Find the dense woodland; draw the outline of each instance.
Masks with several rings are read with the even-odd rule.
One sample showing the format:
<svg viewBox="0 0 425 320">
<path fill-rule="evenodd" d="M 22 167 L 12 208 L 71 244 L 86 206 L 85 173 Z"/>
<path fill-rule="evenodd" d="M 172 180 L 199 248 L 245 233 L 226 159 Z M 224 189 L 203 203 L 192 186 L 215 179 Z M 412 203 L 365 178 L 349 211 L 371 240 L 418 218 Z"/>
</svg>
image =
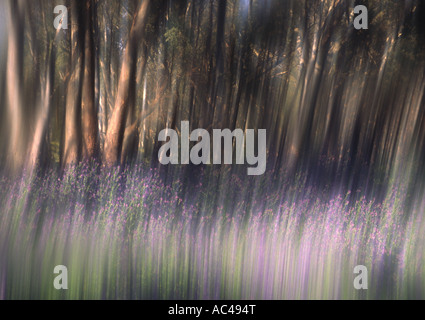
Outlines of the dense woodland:
<svg viewBox="0 0 425 320">
<path fill-rule="evenodd" d="M 330 177 L 355 184 L 365 179 L 381 185 L 399 176 L 421 180 L 425 159 L 425 24 L 425 4 L 421 1 L 362 1 L 195 0 L 177 1 L 99 0 L 63 1 L 68 9 L 68 29 L 54 29 L 54 8 L 60 2 L 47 0 L 5 0 L 1 2 L 0 117 L 0 161 L 8 172 L 30 171 L 55 165 L 63 169 L 70 165 L 92 160 L 107 166 L 118 164 L 141 162 L 156 166 L 161 143 L 157 139 L 160 129 L 172 128 L 179 132 L 181 120 L 189 120 L 192 129 L 267 129 L 267 169 L 294 173 L 302 170 L 318 180 Z M 369 10 L 369 30 L 353 29 L 354 6 L 358 4 L 366 5 Z"/>
<path fill-rule="evenodd" d="M 174 299 L 230 300 L 275 299 L 416 299 L 425 297 L 425 0 L 4 0 L 0 0 L 0 299 Z M 164 128 L 174 129 L 181 137 L 181 121 L 190 121 L 190 129 L 259 129 L 267 129 L 267 171 L 262 176 L 247 176 L 245 165 L 161 165 L 157 155 L 163 144 L 157 137 Z M 368 10 L 368 29 L 355 30 L 355 5 L 365 5 Z M 56 266 L 69 267 L 68 289 L 54 287 Z M 356 290 L 357 266 L 367 267 L 369 283 L 368 290 Z M 57 5 L 66 5 L 69 17 L 61 22 L 65 29 L 55 29 Z"/>
</svg>

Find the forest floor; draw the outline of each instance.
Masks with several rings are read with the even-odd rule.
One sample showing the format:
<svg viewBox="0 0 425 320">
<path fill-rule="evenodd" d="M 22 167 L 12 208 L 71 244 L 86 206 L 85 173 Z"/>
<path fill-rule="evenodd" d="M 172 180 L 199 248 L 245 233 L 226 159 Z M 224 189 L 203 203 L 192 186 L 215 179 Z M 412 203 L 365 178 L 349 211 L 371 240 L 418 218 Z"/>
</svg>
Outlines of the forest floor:
<svg viewBox="0 0 425 320">
<path fill-rule="evenodd" d="M 411 202 L 407 213 L 404 193 L 393 189 L 382 202 L 368 200 L 360 194 L 355 199 L 348 193 L 318 197 L 315 191 L 303 184 L 289 184 L 273 191 L 261 184 L 255 185 L 242 181 L 235 175 L 226 180 L 212 176 L 189 183 L 186 177 L 174 177 L 168 184 L 157 170 L 140 167 L 105 169 L 81 166 L 59 174 L 53 170 L 31 179 L 23 176 L 19 179 L 0 178 L 0 299 L 400 299 L 425 297 L 424 204 L 418 200 Z M 68 290 L 54 289 L 54 267 L 62 264 L 68 269 Z M 353 283 L 356 275 L 353 271 L 358 264 L 367 267 L 368 290 L 355 290 Z"/>
</svg>

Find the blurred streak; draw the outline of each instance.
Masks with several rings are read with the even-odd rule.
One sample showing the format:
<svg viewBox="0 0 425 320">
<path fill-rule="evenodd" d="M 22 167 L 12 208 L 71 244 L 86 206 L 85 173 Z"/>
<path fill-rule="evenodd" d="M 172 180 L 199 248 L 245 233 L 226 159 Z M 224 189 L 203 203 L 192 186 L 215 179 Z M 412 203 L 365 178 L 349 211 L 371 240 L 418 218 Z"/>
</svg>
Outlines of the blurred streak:
<svg viewBox="0 0 425 320">
<path fill-rule="evenodd" d="M 318 191 L 309 192 L 305 184 L 287 185 L 283 193 L 257 189 L 245 198 L 239 196 L 250 193 L 252 185 L 243 185 L 237 176 L 229 175 L 218 188 L 227 196 L 214 203 L 217 193 L 209 185 L 207 172 L 198 184 L 164 184 L 158 171 L 137 166 L 123 171 L 115 169 L 98 173 L 96 169 L 83 166 L 72 168 L 62 177 L 53 172 L 32 182 L 1 180 L 0 187 L 10 190 L 1 194 L 0 237 L 0 298 L 9 299 L 423 299 L 425 294 L 424 222 L 424 199 L 415 199 L 407 218 L 402 190 L 395 190 L 381 203 L 373 203 L 361 196 L 355 201 L 349 201 L 350 194 L 330 196 L 321 201 Z M 66 265 L 71 273 L 69 290 L 55 290 L 52 283 L 54 266 Z M 369 269 L 369 290 L 355 290 L 353 286 L 353 269 L 359 263 Z"/>
<path fill-rule="evenodd" d="M 21 64 L 23 52 L 23 43 L 22 39 L 24 18 L 24 5 L 22 0 L 12 2 L 10 1 L 7 20 L 9 25 L 8 32 L 9 30 L 7 57 L 6 86 L 8 101 L 7 99 L 8 122 L 10 126 L 10 137 L 7 154 L 8 160 L 8 166 L 14 171 L 22 167 L 24 159 L 23 154 L 26 142 L 24 139 L 26 127 L 23 124 L 24 116 L 22 112 L 23 101 L 22 96 L 22 83 L 23 69 Z"/>
</svg>

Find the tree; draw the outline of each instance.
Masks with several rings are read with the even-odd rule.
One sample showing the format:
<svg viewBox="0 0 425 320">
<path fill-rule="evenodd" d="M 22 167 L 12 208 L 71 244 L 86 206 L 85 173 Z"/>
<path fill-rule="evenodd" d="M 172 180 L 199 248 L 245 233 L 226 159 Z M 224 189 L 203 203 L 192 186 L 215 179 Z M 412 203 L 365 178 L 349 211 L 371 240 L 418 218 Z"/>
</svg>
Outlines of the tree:
<svg viewBox="0 0 425 320">
<path fill-rule="evenodd" d="M 149 8 L 151 0 L 146 0 L 141 3 L 133 20 L 129 36 L 127 42 L 122 63 L 118 85 L 118 89 L 114 108 L 108 125 L 103 156 L 104 163 L 108 165 L 116 164 L 119 161 L 120 157 L 125 127 L 125 121 L 128 110 L 129 96 L 134 95 L 133 89 L 131 84 L 135 79 L 135 65 L 137 61 L 137 53 L 138 43 L 143 37 Z"/>
</svg>

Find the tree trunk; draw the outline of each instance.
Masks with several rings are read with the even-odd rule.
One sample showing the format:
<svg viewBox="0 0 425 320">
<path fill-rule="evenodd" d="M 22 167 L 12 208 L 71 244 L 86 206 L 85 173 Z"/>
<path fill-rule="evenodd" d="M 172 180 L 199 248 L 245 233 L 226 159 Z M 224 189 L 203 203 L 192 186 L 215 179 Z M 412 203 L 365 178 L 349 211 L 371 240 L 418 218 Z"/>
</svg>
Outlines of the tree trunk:
<svg viewBox="0 0 425 320">
<path fill-rule="evenodd" d="M 71 164 L 75 164 L 79 161 L 81 152 L 81 107 L 82 85 L 82 81 L 79 80 L 83 78 L 84 49 L 81 44 L 83 44 L 85 32 L 84 31 L 84 20 L 81 13 L 84 12 L 84 5 L 80 2 L 74 1 L 72 6 L 71 21 L 71 45 L 72 49 L 71 54 L 71 74 L 68 85 L 67 91 L 65 117 L 64 152 L 62 160 L 62 165 L 67 166 Z"/>
<path fill-rule="evenodd" d="M 97 113 L 95 103 L 95 64 L 94 49 L 93 28 L 93 24 L 95 12 L 95 4 L 93 0 L 86 0 L 85 3 L 86 6 L 84 11 L 85 15 L 85 22 L 84 63 L 84 74 L 82 92 L 81 110 L 82 122 L 82 158 L 86 161 L 94 158 L 97 152 L 98 148 Z"/>
<path fill-rule="evenodd" d="M 17 1 L 13 0 L 9 2 L 9 31 L 7 57 L 7 72 L 6 77 L 8 102 L 7 100 L 8 119 L 10 127 L 10 134 L 7 158 L 8 167 L 14 172 L 22 168 L 25 159 L 26 141 L 22 138 L 26 136 L 24 132 L 25 128 L 23 120 L 23 105 L 21 88 L 23 87 L 22 71 L 23 59 L 23 39 L 22 35 L 24 31 L 24 10 L 25 6 L 22 1 Z"/>
<path fill-rule="evenodd" d="M 126 117 L 128 109 L 129 98 L 133 93 L 129 90 L 134 90 L 130 84 L 134 79 L 136 69 L 137 51 L 138 44 L 143 37 L 144 29 L 146 24 L 148 9 L 151 2 L 150 0 L 144 0 L 141 4 L 134 18 L 125 50 L 118 85 L 118 90 L 113 111 L 108 125 L 103 156 L 103 160 L 106 165 L 111 165 L 115 164 L 119 161 L 122 149 L 122 145 L 126 121 Z"/>
<path fill-rule="evenodd" d="M 51 103 L 50 98 L 53 85 L 54 79 L 56 56 L 56 39 L 58 35 L 57 31 L 55 39 L 51 45 L 51 48 L 47 57 L 47 61 L 49 61 L 45 74 L 44 81 L 42 81 L 44 89 L 41 96 L 37 110 L 37 114 L 35 120 L 35 128 L 30 147 L 29 155 L 27 161 L 26 167 L 29 172 L 32 173 L 36 166 L 40 158 L 40 153 L 42 148 L 43 142 L 48 124 Z"/>
</svg>

